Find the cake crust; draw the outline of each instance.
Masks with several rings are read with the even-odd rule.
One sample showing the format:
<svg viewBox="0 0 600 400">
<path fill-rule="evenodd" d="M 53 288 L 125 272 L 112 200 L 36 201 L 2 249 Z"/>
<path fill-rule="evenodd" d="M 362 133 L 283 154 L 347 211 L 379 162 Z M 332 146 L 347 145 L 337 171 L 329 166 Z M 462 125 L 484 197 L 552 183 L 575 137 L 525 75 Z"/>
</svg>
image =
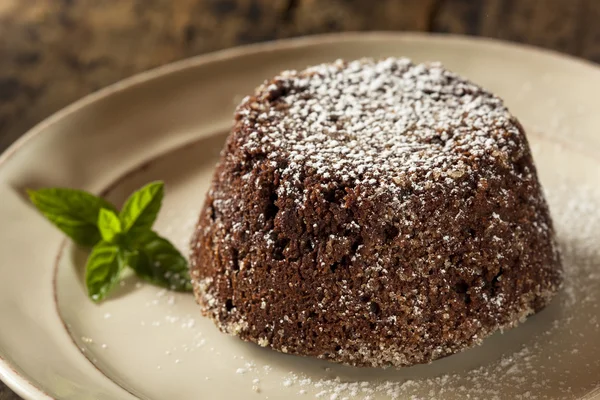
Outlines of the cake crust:
<svg viewBox="0 0 600 400">
<path fill-rule="evenodd" d="M 436 63 L 414 64 L 410 60 L 392 58 L 378 61 L 368 59 L 319 65 L 302 71 L 286 71 L 258 87 L 254 95 L 244 99 L 236 111 L 235 122 L 219 161 L 191 245 L 191 272 L 195 295 L 204 315 L 213 319 L 222 331 L 275 350 L 359 366 L 403 366 L 428 362 L 473 346 L 497 330 L 512 327 L 546 305 L 561 284 L 561 265 L 551 220 L 523 128 L 499 98 Z"/>
</svg>

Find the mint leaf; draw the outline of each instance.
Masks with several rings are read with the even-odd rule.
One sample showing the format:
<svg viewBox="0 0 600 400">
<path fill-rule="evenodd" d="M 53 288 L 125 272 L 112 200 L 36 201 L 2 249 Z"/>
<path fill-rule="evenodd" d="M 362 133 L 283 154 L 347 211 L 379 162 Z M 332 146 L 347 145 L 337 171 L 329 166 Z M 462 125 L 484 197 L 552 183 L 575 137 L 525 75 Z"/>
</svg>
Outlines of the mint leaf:
<svg viewBox="0 0 600 400">
<path fill-rule="evenodd" d="M 156 218 L 161 206 L 164 193 L 164 186 L 163 182 L 154 182 L 147 185 L 135 192 L 128 198 L 119 215 L 122 223 L 123 232 L 150 230 Z"/>
<path fill-rule="evenodd" d="M 139 239 L 137 247 L 128 263 L 135 271 L 137 275 L 153 284 L 177 291 L 191 291 L 192 287 L 191 285 L 187 261 L 183 255 L 167 240 L 152 232 L 148 231 L 143 233 Z"/>
<path fill-rule="evenodd" d="M 99 213 L 102 208 L 113 211 L 117 211 L 112 205 L 103 199 L 83 191 L 63 188 L 48 188 L 37 190 L 28 190 L 27 192 L 31 201 L 42 214 L 76 243 L 85 247 L 90 247 L 101 241 L 101 236 L 96 224 L 98 220 Z"/>
<path fill-rule="evenodd" d="M 122 232 L 121 222 L 118 216 L 113 211 L 102 208 L 99 213 L 97 225 L 103 240 L 107 242 L 114 242 L 115 236 Z"/>
<path fill-rule="evenodd" d="M 119 282 L 122 270 L 126 267 L 126 254 L 116 245 L 103 241 L 95 245 L 87 261 L 85 279 L 89 297 L 95 302 L 99 302 L 103 300 L 111 289 Z"/>
<path fill-rule="evenodd" d="M 83 191 L 70 189 L 54 188 L 28 191 L 31 201 L 42 213 L 48 219 L 78 244 L 88 247 L 93 247 L 86 263 L 85 281 L 89 297 L 95 302 L 101 302 L 120 280 L 122 271 L 128 266 L 132 267 L 138 276 L 156 285 L 179 291 L 190 291 L 192 288 L 186 258 L 166 239 L 161 237 L 151 230 L 161 206 L 164 193 L 164 183 L 154 182 L 143 187 L 128 198 L 120 213 L 107 201 Z"/>
</svg>

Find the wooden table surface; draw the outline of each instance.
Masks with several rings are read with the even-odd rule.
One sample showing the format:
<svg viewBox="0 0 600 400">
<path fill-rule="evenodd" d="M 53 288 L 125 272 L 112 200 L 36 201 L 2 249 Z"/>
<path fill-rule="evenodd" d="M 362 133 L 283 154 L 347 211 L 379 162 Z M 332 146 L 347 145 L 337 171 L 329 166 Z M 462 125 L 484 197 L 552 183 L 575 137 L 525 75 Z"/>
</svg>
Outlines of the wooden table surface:
<svg viewBox="0 0 600 400">
<path fill-rule="evenodd" d="M 0 0 L 0 151 L 42 119 L 86 94 L 141 71 L 187 57 L 241 44 L 326 32 L 375 30 L 444 32 L 491 37 L 544 47 L 600 62 L 600 0 L 252 0 Z M 17 400 L 17 396 L 0 383 L 0 400 Z"/>
</svg>

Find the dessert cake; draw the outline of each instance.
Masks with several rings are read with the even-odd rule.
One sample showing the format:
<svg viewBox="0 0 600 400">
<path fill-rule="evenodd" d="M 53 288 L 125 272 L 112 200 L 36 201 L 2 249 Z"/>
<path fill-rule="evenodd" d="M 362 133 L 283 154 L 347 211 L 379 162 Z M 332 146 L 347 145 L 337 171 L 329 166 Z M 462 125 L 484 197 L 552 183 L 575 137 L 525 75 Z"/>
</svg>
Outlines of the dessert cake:
<svg viewBox="0 0 600 400">
<path fill-rule="evenodd" d="M 191 273 L 195 294 L 204 314 L 213 319 L 222 331 L 282 352 L 315 357 L 357 366 L 403 366 L 428 362 L 473 346 L 497 330 L 514 326 L 549 303 L 561 284 L 561 264 L 550 219 L 524 130 L 498 97 L 435 63 L 416 64 L 406 59 L 391 58 L 379 61 L 368 59 L 319 65 L 300 71 L 286 71 L 263 84 L 237 107 L 234 124 L 217 167 L 191 245 Z"/>
</svg>

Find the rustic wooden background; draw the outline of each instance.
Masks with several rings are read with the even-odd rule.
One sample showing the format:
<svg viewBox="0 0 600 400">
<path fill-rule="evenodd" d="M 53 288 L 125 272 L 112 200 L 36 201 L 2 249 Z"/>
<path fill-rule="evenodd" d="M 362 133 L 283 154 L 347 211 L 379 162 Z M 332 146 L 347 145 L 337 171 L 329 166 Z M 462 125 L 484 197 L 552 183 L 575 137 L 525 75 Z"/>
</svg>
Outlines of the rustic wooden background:
<svg viewBox="0 0 600 400">
<path fill-rule="evenodd" d="M 240 44 L 326 32 L 376 30 L 445 32 L 492 37 L 525 43 L 552 49 L 600 62 L 600 0 L 0 0 L 0 151 L 40 120 L 84 95 L 135 73 L 179 59 Z M 0 400 L 14 400 L 19 398 L 0 383 Z"/>
</svg>

